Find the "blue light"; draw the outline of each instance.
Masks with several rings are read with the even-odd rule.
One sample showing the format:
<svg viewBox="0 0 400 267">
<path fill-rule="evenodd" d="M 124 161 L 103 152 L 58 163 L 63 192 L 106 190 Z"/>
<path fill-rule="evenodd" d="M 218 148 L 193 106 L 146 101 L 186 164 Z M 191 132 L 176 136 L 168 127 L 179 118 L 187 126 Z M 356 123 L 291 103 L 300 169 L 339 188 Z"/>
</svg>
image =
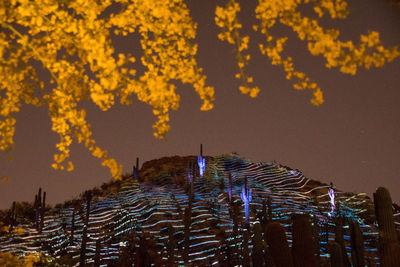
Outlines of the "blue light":
<svg viewBox="0 0 400 267">
<path fill-rule="evenodd" d="M 201 178 L 202 176 L 203 178 L 203 172 L 204 174 L 206 164 L 205 162 L 205 158 L 202 158 L 202 156 L 198 156 L 198 164 Z"/>
</svg>

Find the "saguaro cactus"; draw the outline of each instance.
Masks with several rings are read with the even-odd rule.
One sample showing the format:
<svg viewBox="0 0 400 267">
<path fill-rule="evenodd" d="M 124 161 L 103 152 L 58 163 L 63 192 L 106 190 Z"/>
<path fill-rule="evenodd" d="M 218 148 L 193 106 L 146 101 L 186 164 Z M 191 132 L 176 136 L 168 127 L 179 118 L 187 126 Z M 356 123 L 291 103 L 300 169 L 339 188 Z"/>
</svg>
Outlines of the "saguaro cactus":
<svg viewBox="0 0 400 267">
<path fill-rule="evenodd" d="M 243 267 L 250 267 L 250 259 L 249 254 L 250 256 L 249 249 L 249 233 L 247 229 L 243 229 L 243 236 L 242 251 Z"/>
<path fill-rule="evenodd" d="M 205 170 L 206 165 L 205 160 L 206 159 L 201 156 L 198 156 L 198 164 L 200 175 L 202 178 Z"/>
<path fill-rule="evenodd" d="M 188 186 L 188 203 L 189 209 L 191 212 L 193 203 L 194 196 L 194 192 L 193 183 L 190 183 Z"/>
<path fill-rule="evenodd" d="M 232 175 L 229 171 L 228 178 L 229 183 L 228 190 L 229 202 L 232 202 Z"/>
<path fill-rule="evenodd" d="M 237 202 L 232 201 L 230 207 L 230 212 L 229 210 L 233 223 L 233 233 L 235 237 L 238 233 L 239 217 L 239 206 Z"/>
<path fill-rule="evenodd" d="M 80 265 L 78 266 L 85 266 L 86 262 L 86 253 L 87 235 L 87 226 L 85 225 L 84 224 L 83 229 L 82 238 L 80 252 Z"/>
<path fill-rule="evenodd" d="M 260 266 L 260 267 L 264 265 L 264 261 L 263 248 L 265 247 L 262 238 L 261 230 L 261 226 L 260 223 L 255 223 L 253 227 L 254 234 L 252 240 L 253 249 L 252 250 L 252 258 L 253 266 L 256 267 Z"/>
<path fill-rule="evenodd" d="M 136 166 L 133 167 L 133 175 L 135 179 L 135 180 L 139 180 L 138 172 L 139 168 L 139 157 L 137 157 L 136 160 Z"/>
<path fill-rule="evenodd" d="M 189 161 L 188 166 L 188 178 L 187 182 L 190 184 L 193 183 L 194 173 L 194 166 L 191 161 L 190 163 Z"/>
<path fill-rule="evenodd" d="M 345 267 L 345 265 L 343 261 L 342 250 L 340 244 L 334 241 L 330 243 L 329 244 L 329 248 L 328 248 L 330 256 L 331 266 L 334 267 Z"/>
<path fill-rule="evenodd" d="M 191 210 L 187 207 L 185 208 L 184 217 L 184 259 L 185 265 L 189 264 L 188 263 L 189 257 L 190 237 L 190 233 L 191 217 Z"/>
<path fill-rule="evenodd" d="M 10 223 L 9 232 L 11 233 L 15 224 L 16 220 L 16 203 L 17 202 L 13 201 L 12 206 L 9 212 L 9 225 Z"/>
<path fill-rule="evenodd" d="M 352 249 L 351 253 L 352 257 L 352 263 L 353 267 L 363 267 L 365 266 L 364 255 L 364 242 L 361 230 L 357 221 L 353 221 L 350 223 L 351 239 L 351 245 Z"/>
<path fill-rule="evenodd" d="M 378 224 L 379 232 L 379 256 L 381 260 L 381 264 L 386 267 L 387 266 L 389 267 L 400 266 L 400 246 L 397 234 L 395 227 L 393 215 L 392 200 L 389 191 L 383 187 L 379 187 L 374 194 L 375 212 Z"/>
<path fill-rule="evenodd" d="M 319 223 L 318 218 L 314 215 L 311 220 L 313 225 L 312 230 L 313 234 L 314 246 L 315 250 L 316 262 L 317 266 L 320 266 L 320 251 L 321 247 L 320 244 L 321 240 L 320 233 L 320 227 Z"/>
<path fill-rule="evenodd" d="M 76 209 L 74 206 L 71 220 L 71 230 L 70 239 L 70 243 L 71 247 L 73 245 L 75 225 L 75 215 Z"/>
<path fill-rule="evenodd" d="M 268 197 L 267 199 L 268 215 L 268 221 L 272 221 L 273 217 L 272 206 L 272 201 L 271 197 Z"/>
<path fill-rule="evenodd" d="M 174 229 L 172 225 L 170 224 L 168 224 L 168 236 L 169 236 L 167 245 L 168 259 L 168 266 L 174 266 L 175 262 L 175 251 L 176 243 L 174 233 Z"/>
<path fill-rule="evenodd" d="M 81 248 L 80 255 L 80 266 L 85 266 L 86 258 L 86 247 L 88 239 L 88 235 L 87 235 L 89 224 L 90 208 L 92 197 L 91 191 L 87 191 L 85 194 L 86 200 L 86 209 L 85 224 L 83 229 L 82 238 Z"/>
<path fill-rule="evenodd" d="M 41 194 L 41 189 L 40 187 L 38 193 L 35 197 L 35 206 L 34 204 L 35 211 L 35 228 L 38 229 L 39 229 L 39 222 L 40 210 L 42 201 Z"/>
<path fill-rule="evenodd" d="M 86 196 L 86 217 L 85 224 L 87 227 L 89 223 L 90 209 L 92 197 L 92 195 L 91 191 L 87 191 Z"/>
<path fill-rule="evenodd" d="M 44 226 L 44 216 L 46 204 L 46 191 L 44 191 L 43 196 L 43 200 L 40 206 L 41 206 L 40 209 L 40 230 L 41 232 Z"/>
<path fill-rule="evenodd" d="M 99 267 L 100 265 L 100 261 L 101 257 L 100 252 L 100 239 L 97 239 L 96 242 L 96 247 L 95 251 L 94 264 L 95 267 Z"/>
<path fill-rule="evenodd" d="M 331 212 L 328 213 L 328 216 L 331 217 L 334 215 L 335 207 L 335 193 L 333 189 L 334 188 L 330 188 L 328 192 L 329 198 L 330 196 Z"/>
<path fill-rule="evenodd" d="M 286 235 L 285 230 L 278 222 L 270 222 L 267 226 L 265 232 L 265 238 L 269 248 L 272 258 L 273 262 L 276 267 L 293 267 L 293 264 L 291 252 L 289 248 Z"/>
<path fill-rule="evenodd" d="M 338 217 L 336 218 L 335 219 L 335 242 L 336 242 L 340 245 L 342 253 L 343 262 L 344 266 L 350 266 L 350 264 L 347 253 L 344 238 L 343 228 L 344 218 L 342 217 Z"/>
<path fill-rule="evenodd" d="M 249 204 L 252 200 L 252 191 L 253 190 L 249 189 L 246 190 L 244 186 L 242 189 L 241 198 L 245 205 L 245 221 L 246 225 L 248 224 L 249 212 Z"/>
<path fill-rule="evenodd" d="M 312 227 L 310 223 L 310 219 L 308 215 L 304 214 L 293 214 L 292 217 L 292 231 L 293 243 L 292 250 L 293 260 L 294 266 L 299 267 L 310 267 L 317 266 L 315 255 L 315 251 L 313 239 L 313 234 Z"/>
</svg>

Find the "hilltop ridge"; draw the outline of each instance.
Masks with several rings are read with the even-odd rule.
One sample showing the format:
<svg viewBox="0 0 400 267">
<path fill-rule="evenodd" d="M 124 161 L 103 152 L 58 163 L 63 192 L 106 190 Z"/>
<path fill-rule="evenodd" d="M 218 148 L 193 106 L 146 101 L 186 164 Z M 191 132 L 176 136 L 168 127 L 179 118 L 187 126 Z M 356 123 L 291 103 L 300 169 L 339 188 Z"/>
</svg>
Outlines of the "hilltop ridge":
<svg viewBox="0 0 400 267">
<path fill-rule="evenodd" d="M 226 154 L 218 156 L 205 156 L 206 166 L 203 178 L 200 175 L 196 156 L 182 156 L 165 157 L 144 162 L 137 174 L 137 180 L 133 173 L 123 176 L 122 180 L 105 183 L 101 187 L 85 191 L 79 199 L 70 200 L 51 208 L 45 207 L 42 228 L 35 226 L 35 211 L 26 207 L 16 212 L 14 226 L 26 230 L 22 233 L 3 234 L 0 238 L 0 250 L 20 256 L 33 251 L 41 251 L 57 264 L 78 265 L 80 256 L 84 253 L 86 264 L 95 264 L 97 254 L 100 259 L 101 264 L 118 265 L 125 259 L 128 247 L 138 255 L 137 247 L 142 242 L 155 253 L 152 257 L 159 263 L 166 262 L 169 258 L 167 249 L 169 245 L 171 227 L 177 244 L 173 250 L 175 264 L 212 265 L 228 260 L 220 248 L 230 246 L 229 236 L 248 227 L 253 227 L 256 223 L 266 223 L 265 207 L 268 200 L 269 220 L 278 221 L 288 230 L 290 226 L 291 215 L 297 213 L 311 215 L 315 225 L 320 226 L 320 253 L 322 261 L 327 261 L 328 257 L 326 243 L 321 239 L 333 237 L 330 214 L 332 208 L 328 191 L 332 186 L 306 178 L 300 171 L 275 163 L 255 163 L 236 154 Z M 371 262 L 377 262 L 377 227 L 374 216 L 374 204 L 366 194 L 357 194 L 342 192 L 334 187 L 338 214 L 350 220 L 358 221 L 365 236 L 366 256 Z M 245 212 L 242 199 L 240 195 L 245 187 L 252 189 L 252 199 L 249 204 L 248 226 L 245 222 Z M 3 222 L 8 225 L 7 213 L 3 213 Z M 238 209 L 234 218 L 232 209 L 235 205 Z M 399 213 L 395 216 L 399 230 Z M 187 250 L 181 250 L 183 245 L 189 243 Z M 189 227 L 187 219 L 188 212 L 190 212 Z M 327 232 L 321 232 L 327 224 Z M 291 236 L 289 232 L 288 240 L 291 245 Z M 21 212 L 26 212 L 28 216 L 22 216 Z M 345 236 L 350 234 L 345 229 Z"/>
</svg>

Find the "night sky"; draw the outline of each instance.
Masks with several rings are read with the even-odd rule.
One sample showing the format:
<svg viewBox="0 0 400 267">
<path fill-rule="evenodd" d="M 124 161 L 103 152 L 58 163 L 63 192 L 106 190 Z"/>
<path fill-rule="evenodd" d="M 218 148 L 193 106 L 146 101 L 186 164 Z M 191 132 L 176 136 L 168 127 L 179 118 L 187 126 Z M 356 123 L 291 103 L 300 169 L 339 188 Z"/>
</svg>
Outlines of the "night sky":
<svg viewBox="0 0 400 267">
<path fill-rule="evenodd" d="M 209 85 L 215 88 L 214 108 L 210 111 L 200 111 L 201 100 L 191 86 L 178 83 L 177 91 L 181 96 L 180 108 L 170 114 L 171 129 L 164 140 L 158 140 L 153 137 L 152 125 L 155 121 L 151 107 L 136 100 L 129 106 L 117 104 L 107 112 L 103 112 L 92 103 L 84 102 L 81 107 L 87 108 L 87 118 L 99 146 L 108 150 L 110 155 L 124 166 L 123 173 L 131 173 L 136 157 L 140 157 L 140 163 L 157 158 L 176 155 L 184 156 L 199 154 L 199 143 L 203 143 L 203 153 L 210 156 L 234 152 L 255 162 L 277 162 L 303 172 L 306 177 L 327 183 L 332 182 L 341 190 L 358 193 L 364 192 L 371 196 L 379 185 L 389 189 L 395 202 L 400 203 L 400 77 L 400 58 L 382 68 L 359 69 L 356 76 L 341 74 L 338 69 L 326 69 L 324 58 L 311 56 L 306 48 L 306 43 L 299 41 L 293 32 L 284 26 L 275 27 L 276 32 L 289 36 L 284 55 L 292 56 L 297 69 L 304 72 L 319 84 L 324 93 L 325 103 L 318 107 L 311 105 L 311 91 L 298 91 L 293 89 L 291 81 L 286 80 L 284 71 L 279 67 L 271 65 L 269 59 L 261 55 L 257 47 L 257 41 L 263 40 L 251 30 L 251 25 L 258 22 L 252 14 L 257 1 L 242 1 L 241 19 L 251 38 L 252 59 L 247 70 L 261 90 L 257 98 L 252 99 L 238 90 L 239 81 L 234 78 L 237 68 L 231 46 L 217 39 L 218 30 L 214 22 L 215 5 L 224 1 L 191 0 L 187 2 L 193 18 L 197 23 L 198 63 L 204 70 Z M 74 172 L 56 171 L 50 167 L 59 137 L 51 131 L 50 119 L 46 107 L 37 108 L 24 105 L 16 117 L 15 147 L 10 162 L 5 152 L 0 153 L 0 176 L 8 175 L 12 179 L 0 184 L 0 208 L 8 208 L 13 201 L 32 201 L 39 187 L 46 191 L 48 203 L 53 204 L 76 197 L 85 190 L 109 181 L 111 177 L 108 169 L 101 166 L 101 161 L 92 157 L 82 144 L 73 143 L 71 147 L 71 159 L 75 165 Z M 348 0 L 350 14 L 346 20 L 336 20 L 326 19 L 320 23 L 327 28 L 337 28 L 341 31 L 340 39 L 358 42 L 360 34 L 367 34 L 369 29 L 378 31 L 385 48 L 400 44 L 400 11 L 383 0 Z M 135 36 L 112 39 L 117 51 L 130 52 L 137 56 L 139 43 Z M 304 9 L 305 14 L 313 15 L 310 10 Z"/>
</svg>

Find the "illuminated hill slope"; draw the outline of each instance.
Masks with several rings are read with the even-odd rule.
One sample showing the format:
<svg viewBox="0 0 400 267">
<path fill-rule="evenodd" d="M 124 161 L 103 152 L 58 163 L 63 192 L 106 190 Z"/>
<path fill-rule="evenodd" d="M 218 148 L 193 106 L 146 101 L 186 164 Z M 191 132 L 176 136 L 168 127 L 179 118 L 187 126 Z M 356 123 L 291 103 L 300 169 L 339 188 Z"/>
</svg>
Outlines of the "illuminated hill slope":
<svg viewBox="0 0 400 267">
<path fill-rule="evenodd" d="M 334 240 L 334 223 L 328 214 L 331 210 L 330 200 L 328 193 L 330 186 L 308 179 L 299 171 L 273 163 L 253 163 L 234 154 L 206 158 L 206 168 L 204 176 L 200 178 L 196 156 L 180 157 L 169 157 L 145 162 L 138 173 L 140 182 L 133 177 L 125 177 L 122 181 L 103 186 L 102 190 L 92 190 L 92 196 L 87 233 L 86 260 L 87 264 L 94 264 L 97 240 L 101 264 L 118 265 L 129 248 L 131 240 L 135 240 L 135 246 L 139 246 L 139 240 L 152 239 L 146 245 L 162 260 L 166 261 L 169 256 L 167 250 L 169 238 L 168 225 L 173 227 L 173 236 L 177 243 L 174 252 L 174 264 L 184 264 L 185 246 L 185 208 L 189 206 L 188 193 L 188 176 L 193 175 L 193 201 L 191 205 L 191 219 L 189 239 L 189 253 L 187 261 L 194 266 L 214 265 L 226 258 L 225 250 L 236 242 L 240 251 L 242 244 L 241 239 L 245 221 L 243 203 L 240 196 L 246 178 L 248 188 L 252 190 L 252 197 L 249 220 L 250 228 L 258 221 L 263 222 L 263 204 L 269 198 L 271 202 L 272 220 L 278 221 L 285 227 L 289 243 L 291 243 L 290 216 L 295 213 L 310 213 L 314 225 L 318 226 L 321 261 L 327 258 L 326 240 Z M 87 203 L 83 200 L 69 201 L 46 212 L 42 233 L 35 229 L 33 221 L 17 225 L 27 230 L 22 234 L 7 234 L 0 237 L 0 250 L 18 255 L 41 251 L 66 264 L 79 264 Z M 338 212 L 346 218 L 359 222 L 365 241 L 365 253 L 367 261 L 374 264 L 377 260 L 377 228 L 374 222 L 373 203 L 365 194 L 346 193 L 335 189 Z M 232 201 L 240 204 L 239 225 L 238 237 L 234 239 L 232 235 L 233 223 L 228 196 L 229 174 L 232 178 Z M 347 249 L 350 256 L 349 229 L 345 225 L 344 230 Z M 398 222 L 400 214 L 394 215 Z M 249 246 L 251 251 L 251 240 Z"/>
</svg>

